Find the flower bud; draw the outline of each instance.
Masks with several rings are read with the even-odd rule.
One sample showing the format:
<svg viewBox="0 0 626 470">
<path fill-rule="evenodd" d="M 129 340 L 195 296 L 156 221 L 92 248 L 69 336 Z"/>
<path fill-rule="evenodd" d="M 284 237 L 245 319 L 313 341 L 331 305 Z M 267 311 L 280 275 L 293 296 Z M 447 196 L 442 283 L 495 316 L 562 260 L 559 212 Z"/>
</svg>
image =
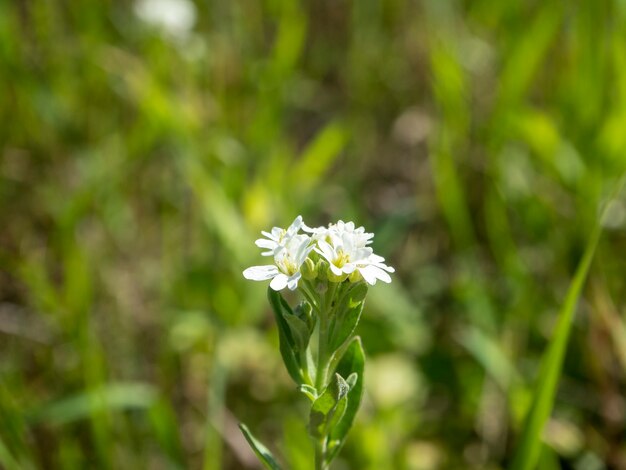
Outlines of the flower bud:
<svg viewBox="0 0 626 470">
<path fill-rule="evenodd" d="M 350 274 L 348 278 L 350 283 L 357 283 L 363 281 L 363 278 L 361 274 L 357 269 Z"/>
<path fill-rule="evenodd" d="M 323 258 L 318 261 L 316 267 L 317 274 L 320 280 L 326 280 L 329 272 L 329 266 L 328 262 L 324 259 Z"/>
<path fill-rule="evenodd" d="M 300 269 L 302 276 L 305 280 L 313 280 L 317 277 L 318 271 L 317 267 L 313 261 L 309 258 L 306 258 L 305 262 L 302 265 Z"/>
<path fill-rule="evenodd" d="M 349 274 L 343 273 L 339 275 L 334 274 L 330 269 L 327 274 L 328 278 L 329 281 L 332 282 L 336 283 L 340 283 L 347 279 L 348 275 Z"/>
<path fill-rule="evenodd" d="M 315 324 L 315 320 L 313 316 L 312 310 L 312 306 L 307 302 L 303 301 L 295 307 L 294 312 L 295 315 L 306 323 L 310 333 L 313 331 Z"/>
</svg>

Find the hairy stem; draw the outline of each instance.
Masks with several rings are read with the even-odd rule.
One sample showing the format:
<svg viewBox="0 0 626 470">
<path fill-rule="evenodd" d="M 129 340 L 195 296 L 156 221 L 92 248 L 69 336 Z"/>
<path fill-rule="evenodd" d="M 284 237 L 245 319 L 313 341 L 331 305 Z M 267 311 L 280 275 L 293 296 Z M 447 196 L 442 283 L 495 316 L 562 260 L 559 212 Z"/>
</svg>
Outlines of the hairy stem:
<svg viewBox="0 0 626 470">
<path fill-rule="evenodd" d="M 318 310 L 319 325 L 318 332 L 318 344 L 317 367 L 315 387 L 320 395 L 327 385 L 328 368 L 332 351 L 328 350 L 329 318 L 333 308 L 333 299 L 335 295 L 337 287 L 337 283 L 330 283 Z M 323 470 L 326 468 L 326 435 L 315 442 L 315 470 Z"/>
</svg>

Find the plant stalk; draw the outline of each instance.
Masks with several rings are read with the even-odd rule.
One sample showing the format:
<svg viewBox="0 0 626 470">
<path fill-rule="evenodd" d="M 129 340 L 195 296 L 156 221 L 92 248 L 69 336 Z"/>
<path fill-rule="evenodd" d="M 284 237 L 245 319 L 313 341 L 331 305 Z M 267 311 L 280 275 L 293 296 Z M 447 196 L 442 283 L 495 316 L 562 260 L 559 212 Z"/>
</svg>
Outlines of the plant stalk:
<svg viewBox="0 0 626 470">
<path fill-rule="evenodd" d="M 332 303 L 336 290 L 336 283 L 329 283 L 328 289 L 325 294 L 324 299 L 318 313 L 319 317 L 318 344 L 318 352 L 317 363 L 316 380 L 315 387 L 320 395 L 327 386 L 327 379 L 330 356 L 332 352 L 328 350 L 328 336 L 329 318 L 332 307 Z M 315 442 L 315 470 L 323 470 L 326 468 L 326 435 Z"/>
</svg>

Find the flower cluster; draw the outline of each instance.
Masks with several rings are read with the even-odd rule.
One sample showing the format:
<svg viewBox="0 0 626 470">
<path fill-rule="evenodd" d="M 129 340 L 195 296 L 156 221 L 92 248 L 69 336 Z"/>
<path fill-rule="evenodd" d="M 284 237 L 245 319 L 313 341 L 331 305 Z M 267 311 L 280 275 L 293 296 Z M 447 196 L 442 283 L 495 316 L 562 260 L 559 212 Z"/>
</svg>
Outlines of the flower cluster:
<svg viewBox="0 0 626 470">
<path fill-rule="evenodd" d="M 378 280 L 388 283 L 392 281 L 388 273 L 393 273 L 394 269 L 384 263 L 384 258 L 374 254 L 370 245 L 374 235 L 366 232 L 363 227 L 355 227 L 355 223 L 339 221 L 326 227 L 311 228 L 305 225 L 300 215 L 286 230 L 275 226 L 270 232 L 262 232 L 265 238 L 256 240 L 256 245 L 264 249 L 263 256 L 272 256 L 275 264 L 250 267 L 243 272 L 244 278 L 257 281 L 271 280 L 270 287 L 278 292 L 286 287 L 294 291 L 302 277 L 309 280 L 318 279 L 325 279 L 331 282 L 342 282 L 346 280 L 353 282 L 365 281 L 373 286 Z"/>
</svg>

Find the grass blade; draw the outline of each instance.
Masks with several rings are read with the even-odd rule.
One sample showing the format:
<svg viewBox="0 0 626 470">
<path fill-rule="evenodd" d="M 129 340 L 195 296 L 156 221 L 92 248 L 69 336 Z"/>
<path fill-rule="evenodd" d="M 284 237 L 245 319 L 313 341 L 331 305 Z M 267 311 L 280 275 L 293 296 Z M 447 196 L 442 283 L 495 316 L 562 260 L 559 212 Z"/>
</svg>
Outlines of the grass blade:
<svg viewBox="0 0 626 470">
<path fill-rule="evenodd" d="M 9 470 L 17 470 L 22 468 L 12 455 L 0 436 L 0 466 Z"/>
<path fill-rule="evenodd" d="M 552 410 L 557 386 L 561 372 L 565 353 L 576 305 L 582 289 L 601 234 L 601 229 L 598 223 L 589 239 L 583 257 L 578 266 L 577 270 L 568 290 L 564 303 L 560 312 L 554 335 L 543 358 L 539 377 L 530 409 L 527 415 L 511 469 L 516 470 L 531 470 L 536 467 L 540 456 L 543 430 Z"/>
<path fill-rule="evenodd" d="M 63 425 L 84 419 L 97 412 L 117 410 L 150 409 L 157 397 L 157 393 L 153 386 L 143 383 L 125 382 L 111 383 L 94 390 L 85 391 L 46 405 L 37 410 L 30 416 L 30 420 L 33 424 L 44 423 L 50 425 Z"/>
</svg>

